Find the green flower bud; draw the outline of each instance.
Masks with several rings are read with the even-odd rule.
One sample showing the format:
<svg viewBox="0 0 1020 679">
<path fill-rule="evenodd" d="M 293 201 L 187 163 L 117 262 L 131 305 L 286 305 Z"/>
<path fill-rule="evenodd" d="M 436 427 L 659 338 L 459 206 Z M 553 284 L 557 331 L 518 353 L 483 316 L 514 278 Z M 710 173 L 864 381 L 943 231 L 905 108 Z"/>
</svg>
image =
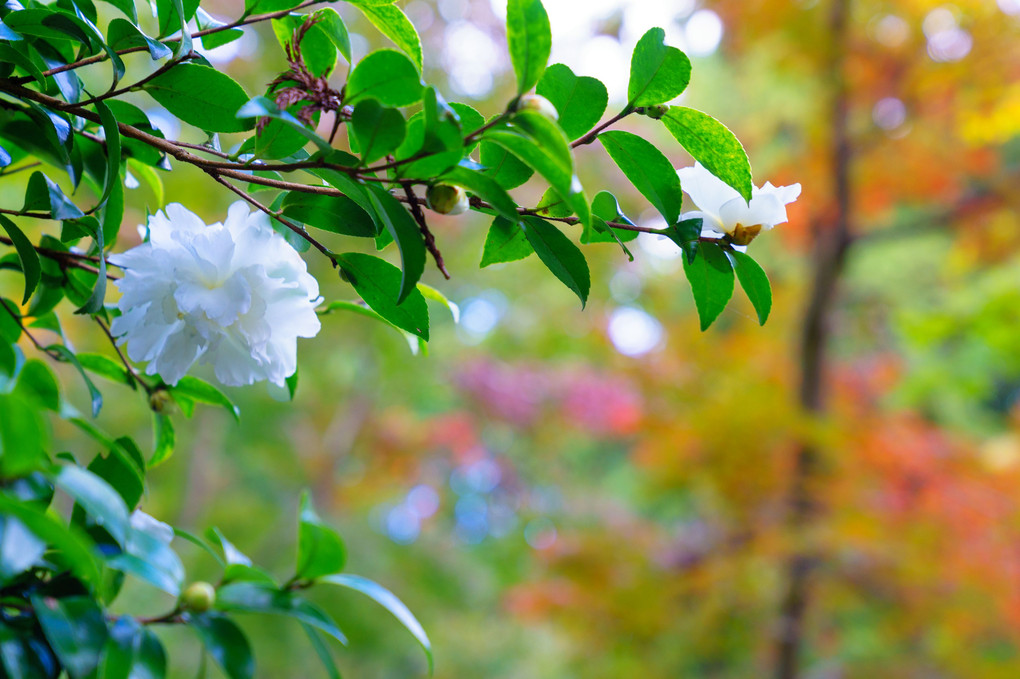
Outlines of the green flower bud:
<svg viewBox="0 0 1020 679">
<path fill-rule="evenodd" d="M 659 104 L 657 105 L 647 106 L 644 110 L 644 115 L 657 120 L 662 118 L 668 111 L 670 107 L 664 104 Z"/>
<path fill-rule="evenodd" d="M 150 407 L 154 412 L 162 414 L 168 414 L 173 412 L 176 405 L 171 394 L 166 390 L 161 388 L 152 392 L 149 399 L 149 403 Z"/>
<path fill-rule="evenodd" d="M 515 111 L 534 111 L 543 115 L 553 120 L 558 120 L 558 112 L 552 103 L 546 98 L 536 94 L 526 94 L 519 98 Z"/>
<path fill-rule="evenodd" d="M 426 198 L 429 208 L 440 214 L 457 215 L 467 211 L 470 205 L 466 192 L 461 188 L 453 185 L 440 183 L 429 187 L 426 194 Z"/>
<path fill-rule="evenodd" d="M 210 583 L 202 581 L 197 581 L 187 587 L 182 596 L 182 602 L 185 608 L 198 613 L 206 612 L 215 605 L 216 595 L 216 590 Z"/>
</svg>

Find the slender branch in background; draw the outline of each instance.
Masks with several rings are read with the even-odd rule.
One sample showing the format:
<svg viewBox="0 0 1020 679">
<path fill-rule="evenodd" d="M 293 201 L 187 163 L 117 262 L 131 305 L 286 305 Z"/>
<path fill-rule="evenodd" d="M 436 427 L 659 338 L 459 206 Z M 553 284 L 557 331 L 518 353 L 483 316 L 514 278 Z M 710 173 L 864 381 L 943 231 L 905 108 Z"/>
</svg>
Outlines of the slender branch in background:
<svg viewBox="0 0 1020 679">
<path fill-rule="evenodd" d="M 402 186 L 409 204 L 411 213 L 415 220 L 418 224 L 424 239 L 425 246 L 432 255 L 436 263 L 437 267 L 447 280 L 451 278 L 445 266 L 443 258 L 441 253 L 436 245 L 434 236 L 428 227 L 425 216 L 421 208 L 420 200 L 416 195 L 413 190 L 411 182 L 404 182 Z"/>
<path fill-rule="evenodd" d="M 233 159 L 231 155 L 219 150 L 214 149 L 210 147 L 197 144 L 193 144 L 179 141 L 173 141 L 174 144 L 179 147 L 207 153 L 223 159 L 229 160 Z"/>
<path fill-rule="evenodd" d="M 636 109 L 628 107 L 612 118 L 601 124 L 582 137 L 571 143 L 571 148 L 576 148 L 580 146 L 590 144 L 595 141 L 600 133 L 620 120 L 636 111 Z"/>
<path fill-rule="evenodd" d="M 335 255 L 321 243 L 313 237 L 304 229 L 283 216 L 278 212 L 273 211 L 246 192 L 222 178 L 215 170 L 206 170 L 209 175 L 216 181 L 236 194 L 254 207 L 280 222 L 309 243 L 327 257 L 335 268 L 338 264 Z"/>
<path fill-rule="evenodd" d="M 58 362 L 63 362 L 63 357 L 55 352 L 49 350 L 38 341 L 25 325 L 21 317 L 15 313 L 4 303 L 0 303 L 0 308 L 3 308 L 5 312 L 13 318 L 24 334 L 29 339 L 36 349 Z"/>
<path fill-rule="evenodd" d="M 831 0 L 829 20 L 829 43 L 831 51 L 828 72 L 833 86 L 831 168 L 835 190 L 831 228 L 816 224 L 815 261 L 816 265 L 810 297 L 804 313 L 800 351 L 800 406 L 809 416 L 820 417 L 826 409 L 825 396 L 827 385 L 825 364 L 828 357 L 829 321 L 833 311 L 836 289 L 852 238 L 851 226 L 850 165 L 852 158 L 848 126 L 849 93 L 846 77 L 850 0 Z M 820 557 L 816 548 L 806 540 L 806 534 L 819 510 L 813 487 L 821 453 L 813 442 L 803 442 L 796 454 L 787 499 L 787 523 L 796 547 L 784 566 L 785 592 L 780 605 L 775 673 L 775 679 L 797 679 L 802 676 L 800 664 L 805 638 L 805 622 L 810 596 L 810 582 Z"/>
</svg>

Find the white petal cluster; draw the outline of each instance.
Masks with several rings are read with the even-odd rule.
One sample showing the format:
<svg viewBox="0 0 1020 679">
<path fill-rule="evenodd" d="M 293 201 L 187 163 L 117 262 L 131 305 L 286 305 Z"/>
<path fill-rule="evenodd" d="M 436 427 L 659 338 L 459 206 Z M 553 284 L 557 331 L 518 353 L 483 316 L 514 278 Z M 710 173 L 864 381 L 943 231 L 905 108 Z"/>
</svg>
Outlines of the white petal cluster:
<svg viewBox="0 0 1020 679">
<path fill-rule="evenodd" d="M 786 205 L 795 201 L 801 192 L 801 184 L 776 187 L 767 182 L 763 187 L 753 187 L 751 203 L 747 204 L 737 191 L 712 174 L 697 162 L 693 167 L 680 168 L 678 172 L 683 189 L 697 206 L 699 210 L 683 214 L 683 219 L 699 217 L 703 219 L 703 228 L 719 234 L 727 234 L 737 245 L 747 245 L 761 230 L 771 230 L 775 225 L 787 222 Z"/>
<path fill-rule="evenodd" d="M 296 251 L 270 227 L 267 215 L 250 211 L 244 202 L 231 204 L 225 222 L 208 225 L 180 204 L 172 204 L 149 218 L 149 241 L 110 259 L 126 272 L 116 284 L 122 294 L 117 306 L 123 314 L 113 321 L 111 329 L 133 361 L 148 362 L 145 373 L 160 376 L 170 385 L 176 384 L 196 361 L 214 366 L 216 378 L 225 385 L 238 386 L 264 380 L 281 386 L 296 369 L 297 337 L 315 337 L 321 326 L 314 309 L 319 301 L 319 286 Z"/>
</svg>

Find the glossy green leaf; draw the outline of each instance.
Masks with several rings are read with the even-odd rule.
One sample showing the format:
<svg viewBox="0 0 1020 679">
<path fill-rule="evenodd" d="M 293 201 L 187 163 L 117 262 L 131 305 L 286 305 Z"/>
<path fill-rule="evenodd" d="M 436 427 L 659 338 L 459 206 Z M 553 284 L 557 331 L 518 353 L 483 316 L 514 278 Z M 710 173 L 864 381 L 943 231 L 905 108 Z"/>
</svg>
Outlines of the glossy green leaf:
<svg viewBox="0 0 1020 679">
<path fill-rule="evenodd" d="M 680 95 L 686 88 L 690 81 L 691 65 L 689 58 L 679 49 L 664 44 L 665 31 L 661 28 L 652 28 L 644 34 L 635 47 L 632 57 L 628 90 L 628 107 L 651 106 L 669 101 Z"/>
<path fill-rule="evenodd" d="M 608 104 L 608 91 L 602 82 L 595 78 L 587 76 L 576 76 L 570 68 L 563 64 L 555 64 L 547 68 L 536 88 L 536 92 L 550 101 L 558 112 L 558 123 L 569 139 L 577 139 L 593 128 L 598 123 Z"/>
<path fill-rule="evenodd" d="M 103 308 L 107 283 L 105 258 L 102 258 L 98 266 L 98 273 L 95 277 L 95 283 L 88 298 L 74 313 L 78 314 L 95 314 Z M 99 223 L 94 220 L 79 220 L 76 224 L 80 227 L 84 227 L 85 232 L 94 239 L 96 254 L 105 252 L 104 232 Z M 120 182 L 118 169 L 118 175 L 113 181 Z"/>
<path fill-rule="evenodd" d="M 714 243 L 700 243 L 693 263 L 684 258 L 684 268 L 686 276 L 691 286 L 700 320 L 701 330 L 706 330 L 715 320 L 727 305 L 733 293 L 735 277 L 732 264 L 722 249 Z"/>
<path fill-rule="evenodd" d="M 187 123 L 211 132 L 238 132 L 253 129 L 254 118 L 237 118 L 239 110 L 249 102 L 249 98 L 242 87 L 225 73 L 209 67 L 196 64 L 183 63 L 147 82 L 143 88 L 148 94 L 171 113 Z"/>
<path fill-rule="evenodd" d="M 315 628 L 301 621 L 300 625 L 308 637 L 313 649 L 323 665 L 329 679 L 342 679 L 338 668 L 332 654 L 323 637 Z"/>
<path fill-rule="evenodd" d="M 55 220 L 70 220 L 82 218 L 84 214 L 64 193 L 58 184 L 41 172 L 34 172 L 29 179 L 28 185 L 26 189 L 24 211 L 35 210 L 47 210 Z"/>
<path fill-rule="evenodd" d="M 88 470 L 105 481 L 116 490 L 130 510 L 136 507 L 144 492 L 145 464 L 140 452 L 130 438 L 122 437 L 115 442 L 106 454 L 100 453 L 88 464 Z"/>
<path fill-rule="evenodd" d="M 479 146 L 479 156 L 481 164 L 486 168 L 482 171 L 493 179 L 502 187 L 507 190 L 515 188 L 523 184 L 534 174 L 534 170 L 503 147 L 494 143 L 482 141 Z"/>
<path fill-rule="evenodd" d="M 369 21 L 386 36 L 398 47 L 409 56 L 420 72 L 423 64 L 421 41 L 413 24 L 399 7 L 393 4 L 354 2 Z"/>
<path fill-rule="evenodd" d="M 167 415 L 159 413 L 153 413 L 154 452 L 149 461 L 149 466 L 154 467 L 167 460 L 173 454 L 176 443 L 176 436 L 174 427 L 171 418 Z"/>
<path fill-rule="evenodd" d="M 322 576 L 337 573 L 343 570 L 346 560 L 346 549 L 339 535 L 322 521 L 312 506 L 310 494 L 306 490 L 301 497 L 299 521 L 296 578 L 313 580 Z"/>
<path fill-rule="evenodd" d="M 322 31 L 333 44 L 348 63 L 352 63 L 352 57 L 350 39 L 346 25 L 335 9 L 328 7 L 317 10 L 310 15 L 316 22 L 316 29 Z"/>
<path fill-rule="evenodd" d="M 720 122 L 703 112 L 688 108 L 672 106 L 661 119 L 664 125 L 693 158 L 698 161 L 713 174 L 738 191 L 745 201 L 750 202 L 752 195 L 752 180 L 750 162 L 740 142 L 734 134 Z"/>
<path fill-rule="evenodd" d="M 429 321 L 427 305 L 421 293 L 416 289 L 409 294 L 402 304 L 397 303 L 403 276 L 400 269 L 379 258 L 360 253 L 346 253 L 338 257 L 338 262 L 348 280 L 366 303 L 384 318 L 398 327 L 427 341 L 429 336 Z"/>
<path fill-rule="evenodd" d="M 173 51 L 160 42 L 148 36 L 139 29 L 137 25 L 121 18 L 115 18 L 110 23 L 107 33 L 107 39 L 111 48 L 115 50 L 123 50 L 144 47 L 149 53 L 151 59 L 157 60 L 169 57 Z"/>
<path fill-rule="evenodd" d="M 13 243 L 19 258 L 24 275 L 25 285 L 23 303 L 27 303 L 38 285 L 41 278 L 41 266 L 39 257 L 33 245 L 16 224 L 4 216 L 0 214 L 0 225 Z"/>
<path fill-rule="evenodd" d="M 522 94 L 534 87 L 541 77 L 547 65 L 551 49 L 551 34 L 548 16 L 540 0 L 509 0 L 507 7 L 507 41 L 512 63 L 517 77 L 517 93 Z"/>
<path fill-rule="evenodd" d="M 247 638 L 236 624 L 221 614 L 211 612 L 202 614 L 188 615 L 188 626 L 195 630 L 206 650 L 220 666 L 229 679 L 253 679 L 255 670 L 255 663 L 251 647 Z"/>
<path fill-rule="evenodd" d="M 766 273 L 756 261 L 747 254 L 737 251 L 731 251 L 730 255 L 733 260 L 737 278 L 756 311 L 760 324 L 764 325 L 769 315 L 772 304 L 772 296 L 771 287 Z"/>
<path fill-rule="evenodd" d="M 242 119 L 250 119 L 258 117 L 268 117 L 282 122 L 315 144 L 320 150 L 328 153 L 333 150 L 329 142 L 321 137 L 288 112 L 280 109 L 274 101 L 262 96 L 256 96 L 246 103 L 236 112 L 238 117 Z M 264 149 L 269 143 L 264 141 L 259 147 Z"/>
<path fill-rule="evenodd" d="M 683 198 L 680 181 L 675 170 L 669 160 L 650 142 L 632 133 L 624 131 L 608 131 L 600 134 L 598 138 L 610 156 L 634 186 L 662 215 L 667 224 L 675 224 L 679 219 Z"/>
<path fill-rule="evenodd" d="M 27 503 L 12 498 L 4 494 L 0 494 L 0 514 L 17 517 L 33 533 L 55 549 L 47 558 L 64 566 L 84 583 L 94 588 L 100 581 L 99 565 L 88 541 L 75 527 L 69 527 L 52 515 Z M 5 427 L 0 427 L 0 435 L 5 431 Z M 0 407 L 0 414 L 7 408 Z M 0 394 L 0 406 L 4 398 Z"/>
<path fill-rule="evenodd" d="M 400 145 L 406 135 L 406 123 L 401 113 L 393 108 L 384 107 L 374 99 L 364 99 L 355 106 L 350 121 L 350 125 L 356 139 L 363 163 L 366 164 L 393 153 Z"/>
<path fill-rule="evenodd" d="M 363 594 L 382 606 L 393 615 L 410 632 L 423 648 L 428 660 L 430 675 L 433 670 L 433 656 L 430 642 L 424 629 L 408 608 L 391 592 L 377 583 L 361 576 L 349 574 L 338 574 L 325 577 L 320 581 L 350 589 Z"/>
<path fill-rule="evenodd" d="M 334 196 L 294 192 L 287 193 L 282 203 L 284 216 L 294 219 L 302 223 L 330 232 L 345 235 L 370 238 L 376 235 L 377 228 L 373 217 L 347 196 Z"/>
<path fill-rule="evenodd" d="M 345 103 L 352 105 L 363 99 L 374 98 L 384 105 L 395 107 L 406 106 L 421 100 L 424 88 L 421 82 L 421 77 L 415 65 L 403 54 L 390 50 L 380 50 L 370 54 L 360 61 L 352 70 L 348 78 L 346 89 L 347 96 Z"/>
<path fill-rule="evenodd" d="M 122 497 L 111 485 L 94 473 L 75 465 L 68 465 L 61 468 L 54 478 L 54 484 L 75 500 L 84 510 L 88 516 L 105 530 L 123 547 L 126 543 L 130 529 L 129 510 Z"/>
<path fill-rule="evenodd" d="M 138 23 L 138 17 L 134 0 L 104 0 L 104 1 L 120 10 L 122 12 L 133 22 Z"/>
<path fill-rule="evenodd" d="M 249 582 L 239 582 L 223 586 L 217 593 L 217 608 L 224 611 L 260 613 L 286 616 L 305 623 L 346 644 L 346 638 L 329 615 L 320 608 L 292 591 L 278 589 L 268 584 Z"/>
<path fill-rule="evenodd" d="M 111 381 L 131 387 L 136 387 L 133 379 L 122 364 L 102 354 L 88 353 L 78 353 L 77 357 L 79 362 L 86 371 L 99 375 Z"/>
<path fill-rule="evenodd" d="M 14 516 L 0 516 L 0 583 L 4 583 L 32 567 L 43 555 L 47 547 L 45 542 L 29 530 L 25 524 Z"/>
<path fill-rule="evenodd" d="M 517 220 L 510 221 L 502 217 L 497 217 L 490 227 L 484 244 L 482 257 L 479 267 L 483 268 L 497 263 L 517 261 L 527 257 L 535 251 Z"/>
<path fill-rule="evenodd" d="M 177 58 L 191 53 L 193 46 L 190 30 L 188 26 L 188 22 L 199 5 L 199 0 L 155 0 L 159 17 L 159 36 L 165 36 L 179 28 L 181 35 L 173 50 L 173 56 Z"/>
<path fill-rule="evenodd" d="M 579 297 L 584 308 L 590 289 L 590 273 L 584 256 L 574 243 L 553 225 L 538 217 L 524 217 L 520 223 L 529 242 L 542 261 L 550 271 Z"/>
<path fill-rule="evenodd" d="M 175 395 L 180 394 L 199 402 L 223 407 L 233 416 L 236 421 L 240 422 L 240 409 L 224 394 L 216 387 L 201 379 L 186 375 L 181 378 L 177 384 L 170 388 L 171 393 Z"/>
<path fill-rule="evenodd" d="M 85 677 L 95 671 L 108 638 L 108 632 L 102 610 L 91 598 L 83 596 L 72 596 L 61 598 L 33 595 L 31 601 L 38 620 L 48 642 L 60 660 L 63 667 L 72 678 Z"/>
<path fill-rule="evenodd" d="M 55 376 L 47 365 L 36 359 L 32 359 L 24 362 L 18 377 L 17 387 L 14 393 L 20 395 L 45 408 L 58 413 L 61 408 L 60 388 Z"/>
<path fill-rule="evenodd" d="M 383 224 L 385 229 L 397 244 L 401 256 L 402 274 L 397 303 L 401 304 L 414 292 L 424 270 L 426 253 L 423 237 L 418 224 L 406 208 L 387 191 L 374 185 L 369 187 L 369 197 L 375 208 L 376 215 Z"/>
<path fill-rule="evenodd" d="M 75 354 L 63 345 L 58 344 L 54 344 L 46 347 L 46 351 L 57 356 L 62 361 L 71 363 L 79 373 L 85 383 L 90 396 L 92 416 L 97 417 L 101 409 L 103 401 L 102 395 L 88 376 L 79 362 Z"/>
</svg>

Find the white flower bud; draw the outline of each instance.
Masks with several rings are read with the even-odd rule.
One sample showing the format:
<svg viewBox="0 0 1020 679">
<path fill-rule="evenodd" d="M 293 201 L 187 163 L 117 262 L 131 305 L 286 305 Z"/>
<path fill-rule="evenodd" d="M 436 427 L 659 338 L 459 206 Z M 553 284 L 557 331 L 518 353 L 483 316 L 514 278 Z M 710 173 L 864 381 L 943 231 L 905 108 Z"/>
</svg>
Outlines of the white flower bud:
<svg viewBox="0 0 1020 679">
<path fill-rule="evenodd" d="M 534 111 L 543 115 L 553 120 L 558 120 L 558 113 L 556 108 L 549 100 L 542 96 L 535 94 L 526 94 L 519 98 L 515 111 Z"/>
</svg>

